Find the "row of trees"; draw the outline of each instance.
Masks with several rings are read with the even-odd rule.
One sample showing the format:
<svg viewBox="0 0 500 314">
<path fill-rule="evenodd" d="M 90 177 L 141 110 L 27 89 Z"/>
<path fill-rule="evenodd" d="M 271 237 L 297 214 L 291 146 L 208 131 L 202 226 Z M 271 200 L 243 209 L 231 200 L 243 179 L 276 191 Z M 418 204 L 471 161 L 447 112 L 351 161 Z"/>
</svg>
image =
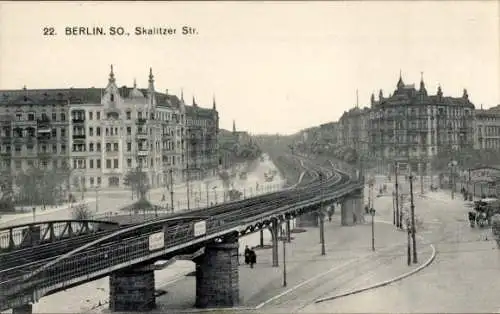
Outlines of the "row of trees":
<svg viewBox="0 0 500 314">
<path fill-rule="evenodd" d="M 25 171 L 15 174 L 15 175 L 6 169 L 0 173 L 0 211 L 13 211 L 15 206 L 46 205 L 54 205 L 60 203 L 66 196 L 70 186 L 69 181 L 70 170 L 66 168 L 56 169 L 45 169 L 33 167 Z"/>
<path fill-rule="evenodd" d="M 448 168 L 448 163 L 452 160 L 457 161 L 458 167 L 462 169 L 466 169 L 473 168 L 480 166 L 498 166 L 500 163 L 499 157 L 500 151 L 498 150 L 493 150 L 489 149 L 483 150 L 466 149 L 456 150 L 451 149 L 440 149 L 438 153 L 432 161 L 432 166 L 434 170 L 441 171 L 446 171 Z"/>
</svg>

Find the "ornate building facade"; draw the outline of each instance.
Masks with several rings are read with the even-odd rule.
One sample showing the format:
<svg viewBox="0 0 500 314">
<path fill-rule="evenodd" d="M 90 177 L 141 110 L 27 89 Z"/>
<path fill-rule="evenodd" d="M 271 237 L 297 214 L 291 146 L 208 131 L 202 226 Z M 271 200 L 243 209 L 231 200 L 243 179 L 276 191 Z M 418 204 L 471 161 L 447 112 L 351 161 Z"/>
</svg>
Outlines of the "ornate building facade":
<svg viewBox="0 0 500 314">
<path fill-rule="evenodd" d="M 500 127 L 493 126 L 500 117 L 500 113 L 480 111 L 476 120 L 475 106 L 469 99 L 468 92 L 464 89 L 461 97 L 454 97 L 444 96 L 440 86 L 435 95 L 429 95 L 422 77 L 418 90 L 414 85 L 406 85 L 400 75 L 395 91 L 385 98 L 381 89 L 377 98 L 372 94 L 369 107 L 361 108 L 357 106 L 343 114 L 339 120 L 336 128 L 338 145 L 355 149 L 360 153 L 361 158 L 367 158 L 373 161 L 377 161 L 381 171 L 393 171 L 393 167 L 396 162 L 409 165 L 412 171 L 430 171 L 430 161 L 442 150 L 458 150 L 489 146 L 500 145 Z M 499 140 L 498 144 L 495 142 L 497 135 Z"/>
<path fill-rule="evenodd" d="M 118 87 L 112 66 L 105 89 L 94 88 L 72 89 L 0 91 L 1 116 L 0 129 L 1 139 L 2 165 L 13 170 L 25 170 L 36 163 L 45 167 L 55 167 L 67 164 L 71 169 L 72 184 L 81 188 L 104 187 L 123 187 L 125 175 L 133 169 L 139 168 L 148 174 L 151 186 L 156 187 L 169 183 L 171 178 L 177 182 L 186 178 L 189 166 L 187 155 L 201 165 L 206 173 L 216 174 L 218 155 L 217 149 L 218 115 L 214 104 L 212 109 L 201 108 L 196 104 L 187 107 L 182 97 L 155 91 L 153 71 L 150 69 L 147 89 L 139 89 L 134 81 L 133 87 Z M 197 141 L 186 141 L 192 137 L 194 125 L 197 131 Z M 191 152 L 198 152 L 194 158 Z"/>
<path fill-rule="evenodd" d="M 394 162 L 407 163 L 412 171 L 430 171 L 430 161 L 441 150 L 451 150 L 469 149 L 473 147 L 474 135 L 474 106 L 469 100 L 467 91 L 464 89 L 462 97 L 452 97 L 444 96 L 440 85 L 435 95 L 428 94 L 422 77 L 418 91 L 413 85 L 405 85 L 400 75 L 396 90 L 386 99 L 380 91 L 378 102 L 372 94 L 371 103 L 369 132 L 370 142 L 369 154 L 388 165 L 389 170 Z"/>
<path fill-rule="evenodd" d="M 500 150 L 500 105 L 486 110 L 480 109 L 475 111 L 474 142 L 474 149 L 481 149 Z"/>
</svg>

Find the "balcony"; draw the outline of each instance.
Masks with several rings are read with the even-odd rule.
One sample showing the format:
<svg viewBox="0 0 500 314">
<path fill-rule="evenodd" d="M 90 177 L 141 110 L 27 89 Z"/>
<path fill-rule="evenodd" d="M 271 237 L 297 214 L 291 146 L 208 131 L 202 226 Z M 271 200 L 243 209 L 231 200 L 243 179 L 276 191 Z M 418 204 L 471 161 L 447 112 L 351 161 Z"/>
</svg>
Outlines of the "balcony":
<svg viewBox="0 0 500 314">
<path fill-rule="evenodd" d="M 148 133 L 145 131 L 140 131 L 136 133 L 136 135 L 137 139 L 148 139 Z"/>
<path fill-rule="evenodd" d="M 72 119 L 72 123 L 75 124 L 83 124 L 85 123 L 85 119 L 82 117 L 76 117 Z"/>
<path fill-rule="evenodd" d="M 141 157 L 145 156 L 148 156 L 149 152 L 148 150 L 143 149 L 139 149 L 138 152 L 138 156 L 143 156 Z"/>
<path fill-rule="evenodd" d="M 141 125 L 146 123 L 147 121 L 147 119 L 145 118 L 139 118 L 136 120 L 136 124 L 137 124 Z"/>
<path fill-rule="evenodd" d="M 83 134 L 73 134 L 73 138 L 74 140 L 83 139 L 83 141 L 86 137 L 86 136 L 85 134 L 81 135 Z"/>
<path fill-rule="evenodd" d="M 8 151 L 4 152 L 0 152 L 0 156 L 4 158 L 9 157 L 13 156 L 12 155 L 12 151 Z"/>
</svg>

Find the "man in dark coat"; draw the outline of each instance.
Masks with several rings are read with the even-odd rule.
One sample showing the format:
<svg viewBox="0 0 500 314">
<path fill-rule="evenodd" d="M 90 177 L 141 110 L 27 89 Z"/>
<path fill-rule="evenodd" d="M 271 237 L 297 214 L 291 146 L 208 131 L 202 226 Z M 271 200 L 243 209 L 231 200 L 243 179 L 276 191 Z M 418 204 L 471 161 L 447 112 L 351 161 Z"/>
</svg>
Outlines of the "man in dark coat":
<svg viewBox="0 0 500 314">
<path fill-rule="evenodd" d="M 248 244 L 245 248 L 244 255 L 245 260 L 245 264 L 250 264 L 251 251 L 248 246 Z"/>
<path fill-rule="evenodd" d="M 254 250 L 252 248 L 249 253 L 250 261 L 250 267 L 253 268 L 253 265 L 256 264 L 256 254 Z"/>
</svg>

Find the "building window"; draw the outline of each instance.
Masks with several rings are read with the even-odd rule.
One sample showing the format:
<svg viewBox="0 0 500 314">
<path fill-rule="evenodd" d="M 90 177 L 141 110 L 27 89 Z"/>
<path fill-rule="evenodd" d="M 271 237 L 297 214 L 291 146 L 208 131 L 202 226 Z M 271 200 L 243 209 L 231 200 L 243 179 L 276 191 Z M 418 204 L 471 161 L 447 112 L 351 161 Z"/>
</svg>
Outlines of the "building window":
<svg viewBox="0 0 500 314">
<path fill-rule="evenodd" d="M 66 117 L 65 113 L 61 113 L 60 118 L 61 116 L 61 121 L 66 121 Z"/>
<path fill-rule="evenodd" d="M 28 113 L 28 121 L 34 121 L 35 119 L 35 114 L 33 113 Z"/>
<path fill-rule="evenodd" d="M 127 151 L 130 152 L 131 151 L 132 143 L 131 142 L 127 142 Z"/>
<path fill-rule="evenodd" d="M 130 168 L 132 167 L 132 159 L 128 158 L 127 161 L 127 167 Z"/>
<path fill-rule="evenodd" d="M 99 120 L 100 120 L 100 111 L 97 111 L 96 114 L 96 119 Z"/>
<path fill-rule="evenodd" d="M 138 119 L 142 119 L 142 112 L 138 112 Z"/>
<path fill-rule="evenodd" d="M 111 143 L 106 143 L 106 151 L 109 152 L 111 151 Z"/>
<path fill-rule="evenodd" d="M 109 128 L 105 128 L 105 135 L 108 136 L 109 136 Z"/>
<path fill-rule="evenodd" d="M 89 120 L 93 120 L 93 112 L 91 111 L 88 112 L 89 116 Z"/>
<path fill-rule="evenodd" d="M 94 177 L 90 177 L 90 185 L 93 186 L 94 184 Z"/>
<path fill-rule="evenodd" d="M 131 135 L 131 127 L 127 127 L 127 135 Z"/>
<path fill-rule="evenodd" d="M 113 149 L 114 151 L 118 151 L 118 143 L 114 143 L 113 145 Z"/>
<path fill-rule="evenodd" d="M 101 151 L 101 143 L 97 143 L 96 146 L 96 151 L 99 152 Z"/>
<path fill-rule="evenodd" d="M 89 127 L 89 136 L 93 136 L 93 128 L 91 127 Z"/>
<path fill-rule="evenodd" d="M 110 99 L 113 103 L 114 99 L 114 94 L 111 94 L 110 97 Z"/>
<path fill-rule="evenodd" d="M 57 137 L 57 129 L 53 128 L 51 131 L 51 136 L 53 137 Z"/>
<path fill-rule="evenodd" d="M 66 136 L 66 132 L 65 128 L 61 128 L 61 137 L 65 137 Z"/>
<path fill-rule="evenodd" d="M 131 113 L 132 112 L 128 111 L 126 113 L 126 118 L 127 120 L 131 120 Z"/>
<path fill-rule="evenodd" d="M 96 136 L 100 136 L 101 135 L 101 131 L 100 127 L 97 127 L 96 130 Z"/>
<path fill-rule="evenodd" d="M 106 168 L 109 169 L 112 167 L 112 163 L 111 159 L 106 159 Z"/>
<path fill-rule="evenodd" d="M 118 159 L 114 159 L 113 162 L 113 166 L 115 169 L 118 168 Z"/>
<path fill-rule="evenodd" d="M 101 177 L 97 177 L 97 184 L 100 185 L 101 183 Z"/>
<path fill-rule="evenodd" d="M 89 146 L 89 151 L 92 152 L 94 151 L 94 143 L 90 143 Z"/>
<path fill-rule="evenodd" d="M 94 161 L 95 160 L 91 159 L 89 161 L 89 168 L 91 168 L 91 170 L 94 166 Z"/>
<path fill-rule="evenodd" d="M 101 168 L 101 159 L 96 159 L 96 168 L 99 169 Z"/>
<path fill-rule="evenodd" d="M 63 154 L 66 150 L 66 145 L 65 144 L 61 144 L 61 151 Z"/>
</svg>

